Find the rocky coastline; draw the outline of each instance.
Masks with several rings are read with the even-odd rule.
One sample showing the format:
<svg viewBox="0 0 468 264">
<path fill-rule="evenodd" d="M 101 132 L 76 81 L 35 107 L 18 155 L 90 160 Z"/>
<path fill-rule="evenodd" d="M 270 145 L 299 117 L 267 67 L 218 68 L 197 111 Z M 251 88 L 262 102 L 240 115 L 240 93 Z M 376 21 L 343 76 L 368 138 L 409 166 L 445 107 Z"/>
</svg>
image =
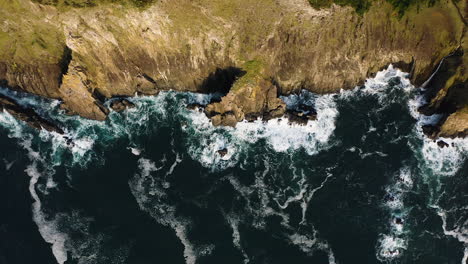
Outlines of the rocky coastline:
<svg viewBox="0 0 468 264">
<path fill-rule="evenodd" d="M 213 102 L 203 109 L 214 125 L 235 126 L 237 122 L 244 120 L 267 119 L 286 115 L 299 123 L 314 117 L 312 109 L 310 115 L 288 111 L 279 96 L 299 92 L 302 88 L 317 93 L 331 93 L 355 87 L 373 74 L 391 64 L 411 74 L 413 85 L 425 88 L 428 104 L 419 110 L 425 114 L 442 113 L 441 123 L 427 130 L 432 138 L 465 136 L 468 132 L 468 96 L 466 64 L 466 1 L 439 1 L 432 7 L 411 7 L 401 16 L 385 1 L 375 1 L 364 14 L 358 14 L 351 7 L 334 5 L 319 10 L 312 8 L 306 0 L 238 1 L 157 1 L 144 9 L 114 4 L 105 4 L 84 8 L 61 8 L 25 0 L 13 0 L 0 2 L 0 85 L 45 97 L 62 100 L 61 107 L 69 113 L 97 120 L 105 120 L 109 112 L 104 102 L 112 98 L 123 98 L 137 94 L 151 95 L 166 90 L 188 91 L 201 93 L 218 92 L 225 94 L 219 102 Z M 1 97 L 1 107 L 33 125 L 61 132 L 30 109 L 21 109 L 11 98 Z M 121 99 L 114 104 L 116 111 L 132 106 Z"/>
</svg>

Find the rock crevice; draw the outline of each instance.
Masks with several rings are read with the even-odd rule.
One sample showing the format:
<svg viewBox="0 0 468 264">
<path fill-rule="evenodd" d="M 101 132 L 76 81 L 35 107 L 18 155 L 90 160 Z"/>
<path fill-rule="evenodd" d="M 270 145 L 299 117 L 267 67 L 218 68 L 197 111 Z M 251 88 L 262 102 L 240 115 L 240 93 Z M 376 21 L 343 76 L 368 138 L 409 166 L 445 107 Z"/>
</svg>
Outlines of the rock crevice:
<svg viewBox="0 0 468 264">
<path fill-rule="evenodd" d="M 155 94 L 163 90 L 228 93 L 222 100 L 207 107 L 214 124 L 234 125 L 238 120 L 272 117 L 284 113 L 284 106 L 277 95 L 286 95 L 304 89 L 317 93 L 329 93 L 354 87 L 386 65 L 393 63 L 411 73 L 412 82 L 418 86 L 427 80 L 442 59 L 458 49 L 462 50 L 461 65 L 451 70 L 453 75 L 436 85 L 442 86 L 430 105 L 446 105 L 466 90 L 466 21 L 459 11 L 466 9 L 467 2 L 439 1 L 432 7 L 410 7 L 401 17 L 386 0 L 374 1 L 365 14 L 359 16 L 352 8 L 333 5 L 328 9 L 314 10 L 305 0 L 273 1 L 241 0 L 237 1 L 205 0 L 195 1 L 158 1 L 144 9 L 101 3 L 91 8 L 70 8 L 63 10 L 25 0 L 14 0 L 15 4 L 3 3 L 0 12 L 0 53 L 0 79 L 11 87 L 42 96 L 63 100 L 63 108 L 87 118 L 105 120 L 108 110 L 102 106 L 102 100 L 119 96 L 125 97 L 137 94 Z M 462 110 L 466 107 L 457 103 L 457 108 L 448 112 L 447 123 L 465 124 L 464 130 L 468 125 Z M 441 124 L 441 135 L 452 135 L 455 131 Z M 250 73 L 261 77 L 252 79 Z"/>
</svg>

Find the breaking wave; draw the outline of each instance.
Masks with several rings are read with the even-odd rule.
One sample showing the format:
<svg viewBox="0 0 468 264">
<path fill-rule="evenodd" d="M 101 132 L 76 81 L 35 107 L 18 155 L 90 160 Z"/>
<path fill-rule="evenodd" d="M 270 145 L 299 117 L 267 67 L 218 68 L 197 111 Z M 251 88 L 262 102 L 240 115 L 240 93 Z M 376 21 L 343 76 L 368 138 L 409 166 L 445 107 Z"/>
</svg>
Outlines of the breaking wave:
<svg viewBox="0 0 468 264">
<path fill-rule="evenodd" d="M 59 264 L 71 259 L 84 263 L 125 263 L 131 255 L 132 243 L 115 242 L 111 230 L 97 230 L 94 214 L 81 208 L 71 208 L 55 205 L 66 192 L 72 191 L 87 171 L 97 178 L 109 161 L 110 152 L 118 151 L 131 172 L 126 182 L 140 209 L 161 225 L 171 229 L 182 246 L 185 263 L 193 264 L 208 258 L 216 259 L 227 246 L 223 244 L 228 238 L 239 263 L 254 263 L 282 257 L 276 250 L 263 247 L 258 241 L 293 248 L 293 254 L 306 259 L 323 255 L 319 262 L 325 260 L 331 263 L 346 263 L 346 250 L 337 246 L 342 234 L 335 235 L 327 222 L 356 224 L 342 215 L 340 211 L 347 212 L 353 204 L 360 213 L 369 213 L 361 204 L 381 204 L 371 210 L 380 212 L 370 227 L 375 258 L 383 263 L 419 258 L 412 250 L 417 247 L 417 234 L 422 228 L 417 222 L 422 215 L 436 214 L 441 222 L 437 232 L 460 242 L 464 245 L 463 264 L 468 257 L 467 204 L 453 203 L 454 199 L 463 200 L 463 171 L 468 153 L 468 139 L 441 139 L 449 145 L 443 148 L 423 135 L 421 125 L 437 122 L 440 116 L 422 117 L 416 110 L 424 101 L 419 89 L 411 85 L 406 74 L 391 66 L 365 82 L 364 86 L 330 95 L 317 95 L 306 91 L 293 95 L 281 97 L 292 110 L 303 104 L 314 107 L 318 118 L 303 125 L 290 124 L 286 118 L 238 123 L 236 128 L 213 127 L 204 113 L 186 108 L 190 104 L 208 104 L 216 94 L 202 94 L 162 92 L 156 96 L 130 98 L 136 106 L 119 113 L 112 111 L 105 123 L 67 115 L 60 109 L 58 101 L 29 96 L 1 88 L 0 92 L 16 99 L 20 104 L 33 108 L 46 118 L 63 126 L 64 134 L 34 130 L 5 112 L 0 113 L 0 126 L 27 151 L 30 162 L 24 170 L 31 177 L 29 190 L 33 199 L 33 219 L 45 241 L 52 245 L 52 251 Z M 217 230 L 228 230 L 227 234 L 209 234 L 211 217 Z M 422 204 L 413 197 L 428 197 Z M 381 185 L 373 187 L 374 181 Z"/>
</svg>

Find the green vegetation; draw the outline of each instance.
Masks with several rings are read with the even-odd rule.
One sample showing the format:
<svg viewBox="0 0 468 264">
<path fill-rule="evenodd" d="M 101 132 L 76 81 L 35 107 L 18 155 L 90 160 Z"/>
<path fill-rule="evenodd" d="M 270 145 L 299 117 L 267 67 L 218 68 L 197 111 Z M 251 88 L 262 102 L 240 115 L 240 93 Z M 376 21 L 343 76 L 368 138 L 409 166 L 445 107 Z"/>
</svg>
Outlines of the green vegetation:
<svg viewBox="0 0 468 264">
<path fill-rule="evenodd" d="M 90 7 L 95 6 L 99 4 L 113 3 L 125 5 L 130 5 L 135 6 L 140 8 L 144 8 L 152 3 L 156 2 L 156 0 L 32 0 L 41 4 L 58 6 L 59 7 L 65 7 L 69 6 L 74 7 Z"/>
<path fill-rule="evenodd" d="M 350 6 L 354 8 L 358 14 L 362 14 L 367 11 L 370 6 L 370 1 L 373 1 L 371 0 L 309 0 L 309 2 L 313 7 L 318 9 L 321 8 L 330 7 L 332 3 L 334 3 L 341 6 Z"/>
<path fill-rule="evenodd" d="M 438 0 L 385 0 L 388 2 L 392 4 L 393 6 L 398 12 L 400 16 L 403 15 L 408 8 L 415 5 L 420 6 L 433 6 L 436 2 Z"/>
<path fill-rule="evenodd" d="M 358 14 L 362 15 L 368 10 L 374 0 L 309 0 L 309 3 L 315 8 L 320 9 L 318 8 L 330 7 L 332 3 L 342 6 L 350 6 L 354 8 Z M 407 9 L 415 5 L 420 6 L 433 6 L 437 0 L 385 0 L 390 3 L 398 13 L 401 17 L 405 13 Z"/>
<path fill-rule="evenodd" d="M 249 85 L 255 85 L 257 81 L 261 78 L 262 78 L 262 70 L 264 66 L 262 62 L 258 60 L 252 60 L 244 63 L 242 69 L 246 73 L 236 81 L 231 89 L 231 91 L 235 91 Z"/>
<path fill-rule="evenodd" d="M 10 22 L 9 27 L 6 31 L 0 30 L 0 57 L 5 61 L 13 61 L 19 64 L 33 60 L 41 61 L 45 63 L 54 63 L 60 59 L 63 53 L 64 45 L 64 38 L 63 33 L 54 26 L 47 23 L 36 23 L 30 26 L 23 26 Z M 0 17 L 5 17 L 9 21 L 22 21 L 23 17 L 18 18 L 18 13 L 25 12 L 22 10 L 8 10 L 4 12 L 0 12 Z M 33 21 L 39 19 L 29 13 L 29 18 Z M 19 68 L 15 66 L 13 69 Z"/>
</svg>

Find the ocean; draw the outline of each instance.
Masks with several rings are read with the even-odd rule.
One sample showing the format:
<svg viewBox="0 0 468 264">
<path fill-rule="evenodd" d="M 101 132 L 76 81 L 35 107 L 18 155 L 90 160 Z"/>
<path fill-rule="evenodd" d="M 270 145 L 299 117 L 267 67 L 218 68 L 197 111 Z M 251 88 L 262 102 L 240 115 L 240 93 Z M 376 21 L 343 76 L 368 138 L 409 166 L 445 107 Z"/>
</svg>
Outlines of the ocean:
<svg viewBox="0 0 468 264">
<path fill-rule="evenodd" d="M 118 264 L 181 263 L 263 263 L 267 264 L 336 263 L 344 264 L 379 263 L 468 263 L 468 138 L 441 139 L 449 145 L 443 148 L 423 135 L 421 125 L 436 123 L 440 116 L 421 116 L 416 109 L 424 103 L 424 90 L 411 84 L 406 73 L 389 66 L 359 87 L 334 94 L 320 95 L 306 91 L 282 97 L 291 110 L 303 105 L 314 106 L 318 119 L 309 121 L 306 125 L 290 124 L 286 118 L 240 123 L 235 127 L 213 127 L 203 112 L 186 108 L 192 103 L 207 104 L 219 94 L 199 94 L 170 91 L 151 96 L 128 98 L 137 106 L 118 113 L 112 111 L 105 123 L 66 115 L 59 109 L 59 102 L 1 88 L 0 93 L 6 94 L 63 126 L 66 134 L 35 130 L 5 112 L 0 113 L 0 247 L 0 263 Z"/>
</svg>

